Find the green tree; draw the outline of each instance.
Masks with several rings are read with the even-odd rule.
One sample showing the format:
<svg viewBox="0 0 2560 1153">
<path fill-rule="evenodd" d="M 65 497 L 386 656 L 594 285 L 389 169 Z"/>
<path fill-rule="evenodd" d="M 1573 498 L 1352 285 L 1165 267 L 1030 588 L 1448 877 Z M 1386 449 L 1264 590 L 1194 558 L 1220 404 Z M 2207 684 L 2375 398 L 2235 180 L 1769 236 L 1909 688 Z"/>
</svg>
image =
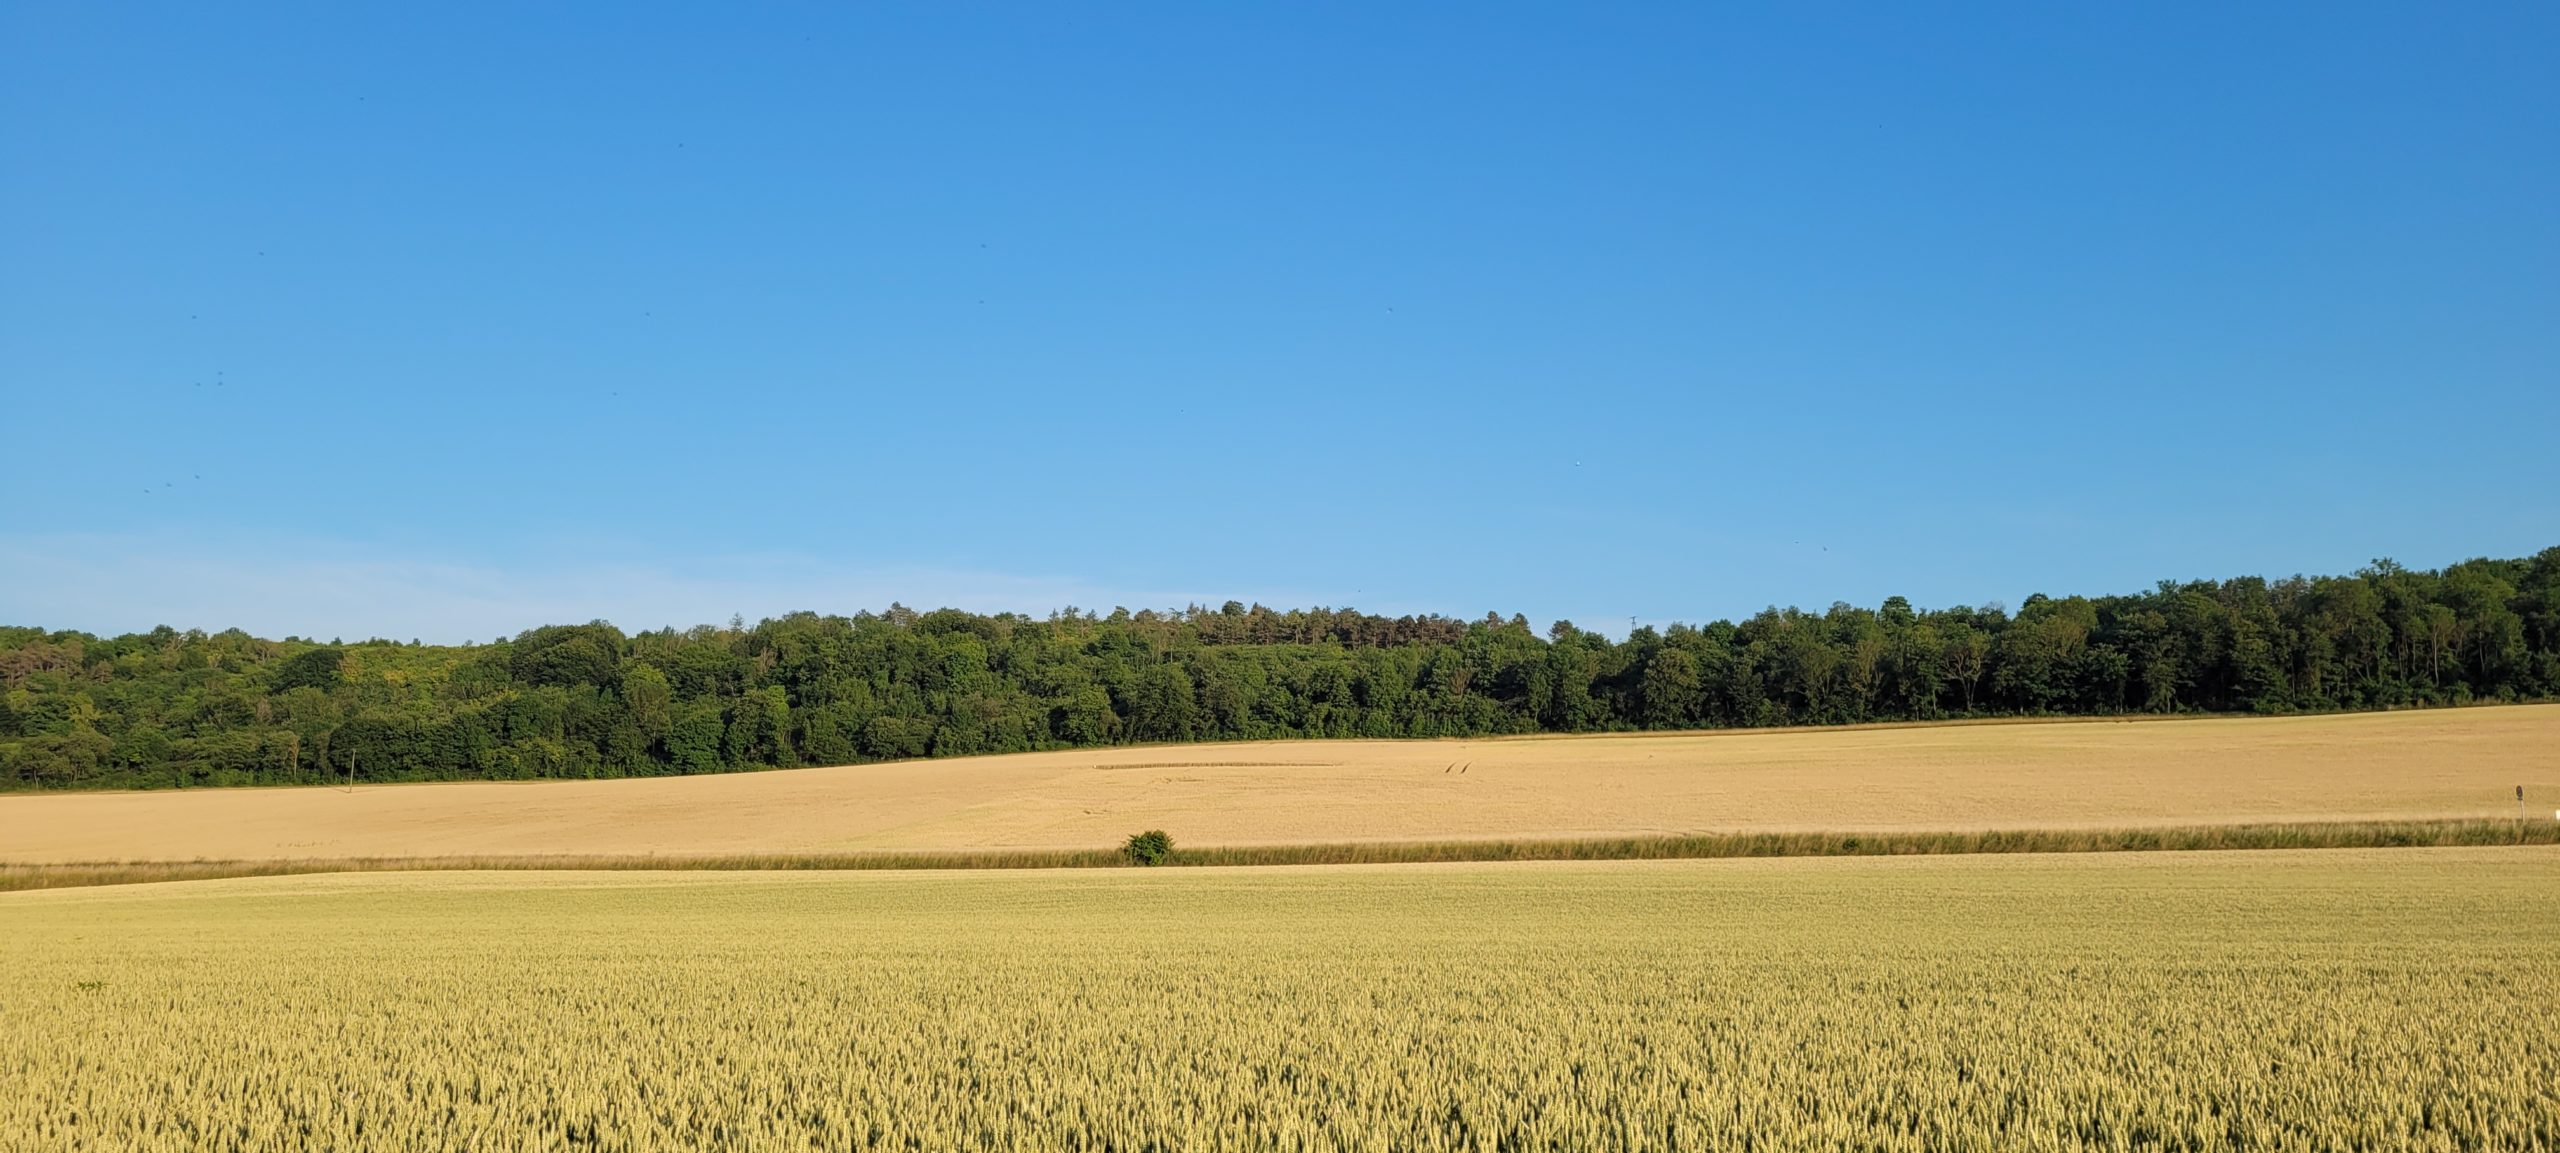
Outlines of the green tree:
<svg viewBox="0 0 2560 1153">
<path fill-rule="evenodd" d="M 313 688 L 325 693 L 337 688 L 343 681 L 344 652 L 331 646 L 311 649 L 280 662 L 268 683 L 270 694 L 282 694 L 298 688 Z"/>
<path fill-rule="evenodd" d="M 1641 685 L 1641 697 L 1645 726 L 1657 729 L 1689 728 L 1696 723 L 1702 692 L 1702 680 L 1696 660 L 1684 647 L 1665 645 L 1645 664 Z"/>
</svg>

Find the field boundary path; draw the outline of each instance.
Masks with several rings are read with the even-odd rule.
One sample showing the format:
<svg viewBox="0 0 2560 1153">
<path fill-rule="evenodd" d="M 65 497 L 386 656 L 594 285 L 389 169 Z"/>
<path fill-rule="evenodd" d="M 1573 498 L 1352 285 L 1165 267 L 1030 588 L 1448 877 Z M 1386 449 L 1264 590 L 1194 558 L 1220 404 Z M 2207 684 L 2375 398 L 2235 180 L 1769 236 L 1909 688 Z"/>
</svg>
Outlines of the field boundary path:
<svg viewBox="0 0 2560 1153">
<path fill-rule="evenodd" d="M 1209 867 L 1888 856 L 2474 847 L 2560 844 L 2560 820 L 2452 820 L 2448 821 L 2283 823 L 2151 828 L 1858 833 L 1755 833 L 1623 838 L 1175 848 L 1164 867 Z M 824 871 L 1134 868 L 1122 853 L 1097 849 L 970 853 L 767 854 L 687 857 L 612 855 L 84 862 L 0 865 L 0 891 L 327 873 L 458 871 Z"/>
</svg>

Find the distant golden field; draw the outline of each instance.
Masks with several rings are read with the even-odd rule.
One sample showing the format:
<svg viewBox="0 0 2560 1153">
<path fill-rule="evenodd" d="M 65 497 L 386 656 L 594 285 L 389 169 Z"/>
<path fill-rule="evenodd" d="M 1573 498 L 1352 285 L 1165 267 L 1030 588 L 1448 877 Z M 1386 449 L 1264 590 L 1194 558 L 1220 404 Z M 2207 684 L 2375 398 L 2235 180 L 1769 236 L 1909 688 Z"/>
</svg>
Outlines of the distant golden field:
<svg viewBox="0 0 2560 1153">
<path fill-rule="evenodd" d="M 499 1149 L 1702 1149 L 2410 1149 L 2524 1149 L 2560 1144 L 2560 848 L 2088 856 L 945 873 L 364 874 L 0 894 L 0 1148 L 64 1150 Z"/>
<path fill-rule="evenodd" d="M 2547 705 L 2295 718 L 1988 724 L 1706 734 L 1616 735 L 1463 741 L 1299 742 L 1119 748 L 702 777 L 607 781 L 479 783 L 0 797 L 0 861 L 141 860 L 747 853 L 1105 848 L 1137 829 L 1162 827 L 1188 846 L 1606 836 L 1739 831 L 2073 828 L 2312 820 L 2514 816 L 2513 788 L 2526 784 L 2541 818 L 2560 805 L 2560 706 Z"/>
</svg>

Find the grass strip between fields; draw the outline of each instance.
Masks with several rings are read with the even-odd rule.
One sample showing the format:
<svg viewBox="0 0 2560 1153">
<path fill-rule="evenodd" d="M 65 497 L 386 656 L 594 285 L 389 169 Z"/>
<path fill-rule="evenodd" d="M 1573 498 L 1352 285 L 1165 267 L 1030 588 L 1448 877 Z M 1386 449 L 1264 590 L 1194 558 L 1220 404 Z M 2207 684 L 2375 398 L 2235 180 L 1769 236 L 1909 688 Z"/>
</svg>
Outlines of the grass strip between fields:
<svg viewBox="0 0 2560 1153">
<path fill-rule="evenodd" d="M 2427 847 L 2560 844 L 2560 822 L 2501 819 L 2313 822 L 2104 829 L 1943 832 L 1749 832 L 1580 839 L 1356 843 L 1177 848 L 1162 867 L 1192 867 L 1532 861 L 1570 861 Z M 706 855 L 551 855 L 92 862 L 0 865 L 0 891 L 245 877 L 353 872 L 515 870 L 653 870 L 666 871 L 1036 869 L 1135 867 L 1115 849 Z"/>
</svg>

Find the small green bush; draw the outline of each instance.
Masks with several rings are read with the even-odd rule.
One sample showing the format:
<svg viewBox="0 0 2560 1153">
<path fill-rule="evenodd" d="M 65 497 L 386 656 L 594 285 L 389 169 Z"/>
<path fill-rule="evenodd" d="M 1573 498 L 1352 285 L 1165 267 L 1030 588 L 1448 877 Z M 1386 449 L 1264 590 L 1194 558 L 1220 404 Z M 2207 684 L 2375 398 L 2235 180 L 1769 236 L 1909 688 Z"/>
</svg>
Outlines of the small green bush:
<svg viewBox="0 0 2560 1153">
<path fill-rule="evenodd" d="M 1131 835 L 1122 849 L 1133 865 L 1152 866 L 1162 864 L 1169 858 L 1172 851 L 1172 842 L 1168 834 L 1161 830 L 1151 830 Z"/>
</svg>

